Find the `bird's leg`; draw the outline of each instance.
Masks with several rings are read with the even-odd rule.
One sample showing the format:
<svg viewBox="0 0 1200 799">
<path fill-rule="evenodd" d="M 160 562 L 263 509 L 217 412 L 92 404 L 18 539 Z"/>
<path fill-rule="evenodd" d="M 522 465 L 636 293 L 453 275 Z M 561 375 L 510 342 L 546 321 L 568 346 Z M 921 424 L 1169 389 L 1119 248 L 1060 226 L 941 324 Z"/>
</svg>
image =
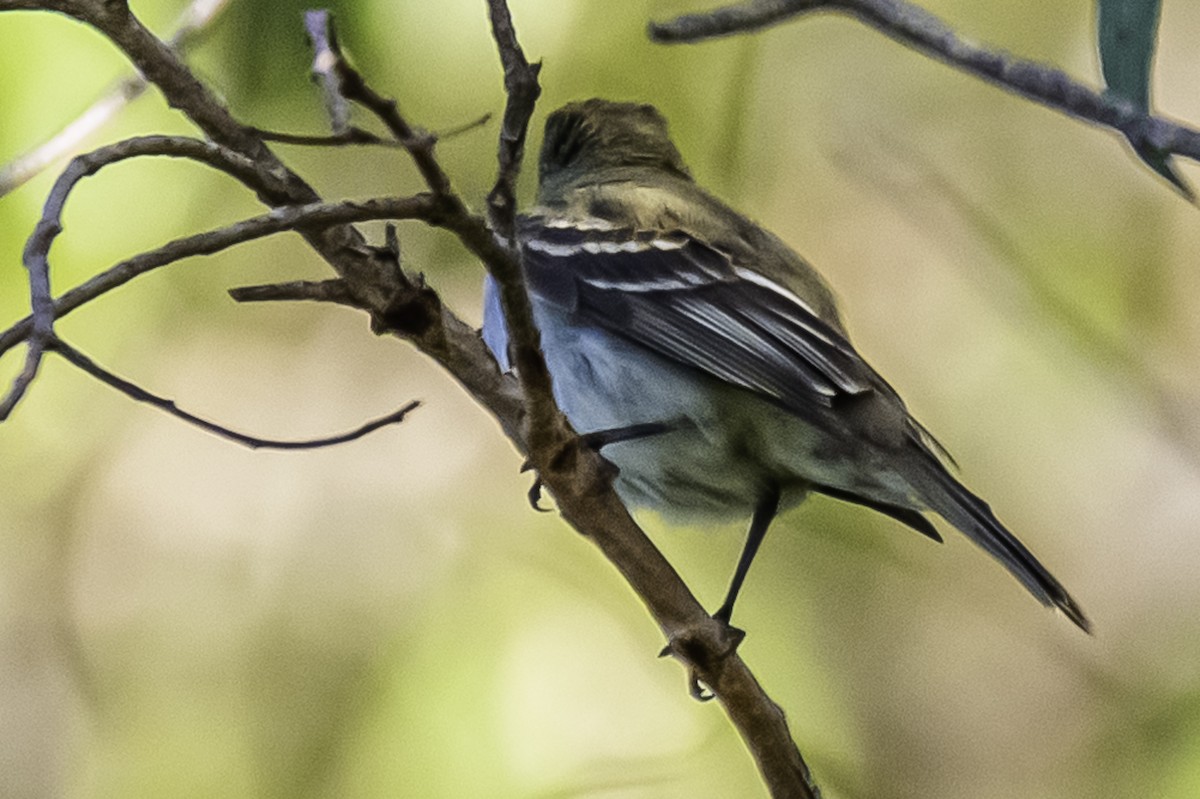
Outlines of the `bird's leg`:
<svg viewBox="0 0 1200 799">
<path fill-rule="evenodd" d="M 585 445 L 598 452 L 606 445 L 658 435 L 676 430 L 685 425 L 683 420 L 666 422 L 651 422 L 595 431 L 579 436 Z M 541 478 L 538 476 L 527 494 L 531 505 L 535 510 L 544 512 L 548 510 L 539 506 L 542 485 Z M 526 471 L 532 468 L 532 464 L 526 460 L 521 470 Z"/>
<path fill-rule="evenodd" d="M 713 614 L 713 618 L 729 625 L 734 604 L 752 562 L 778 509 L 781 493 L 778 485 L 771 485 L 758 501 L 750 525 L 746 541 L 725 599 L 721 607 Z"/>
<path fill-rule="evenodd" d="M 601 430 L 581 435 L 582 440 L 589 446 L 598 451 L 606 445 L 653 436 L 672 431 L 680 427 L 680 422 L 651 422 Z"/>
</svg>

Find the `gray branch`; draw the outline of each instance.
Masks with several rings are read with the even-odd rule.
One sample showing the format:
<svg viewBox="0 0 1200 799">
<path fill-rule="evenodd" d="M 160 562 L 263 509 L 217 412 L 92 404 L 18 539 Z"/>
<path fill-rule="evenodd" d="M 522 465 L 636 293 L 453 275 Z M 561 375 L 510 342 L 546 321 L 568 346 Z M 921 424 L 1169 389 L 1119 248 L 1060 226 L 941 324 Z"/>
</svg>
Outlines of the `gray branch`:
<svg viewBox="0 0 1200 799">
<path fill-rule="evenodd" d="M 651 38 L 662 43 L 692 42 L 762 29 L 813 11 L 834 11 L 849 14 L 891 38 L 936 59 L 977 76 L 996 85 L 1071 116 L 1120 131 L 1137 150 L 1176 154 L 1200 161 L 1200 131 L 1157 116 L 1148 115 L 1129 102 L 1081 84 L 1055 67 L 1024 59 L 965 40 L 934 15 L 904 0 L 752 0 L 705 13 L 686 15 L 648 26 Z"/>
<path fill-rule="evenodd" d="M 53 316 L 57 319 L 144 274 L 194 256 L 212 255 L 239 244 L 281 233 L 309 228 L 316 229 L 367 221 L 389 219 L 421 219 L 435 225 L 434 205 L 428 194 L 406 198 L 379 198 L 363 201 L 345 201 L 334 203 L 319 203 L 283 208 L 224 227 L 176 239 L 158 248 L 142 253 L 120 262 L 54 299 Z M 0 356 L 31 336 L 34 319 L 29 315 L 0 334 Z M 345 303 L 367 310 L 371 307 L 356 301 L 354 293 L 346 286 Z"/>
<path fill-rule="evenodd" d="M 328 447 L 356 440 L 384 427 L 400 423 L 408 414 L 419 406 L 419 401 L 411 401 L 392 413 L 370 421 L 349 432 L 315 439 L 297 440 L 278 440 L 249 435 L 202 418 L 180 408 L 174 401 L 154 394 L 100 366 L 87 356 L 57 337 L 50 348 L 77 368 L 135 401 L 151 405 L 185 422 L 208 432 L 252 449 L 304 450 Z"/>
</svg>

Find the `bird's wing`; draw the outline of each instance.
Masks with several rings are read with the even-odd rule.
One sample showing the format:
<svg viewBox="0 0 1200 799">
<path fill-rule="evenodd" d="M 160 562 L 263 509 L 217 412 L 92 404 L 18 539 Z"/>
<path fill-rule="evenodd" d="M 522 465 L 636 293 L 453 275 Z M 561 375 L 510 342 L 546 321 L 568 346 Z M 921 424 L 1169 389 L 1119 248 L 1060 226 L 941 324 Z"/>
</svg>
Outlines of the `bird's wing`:
<svg viewBox="0 0 1200 799">
<path fill-rule="evenodd" d="M 831 407 L 839 398 L 890 389 L 841 334 L 792 291 L 735 262 L 727 254 L 682 231 L 640 231 L 595 220 L 571 220 L 540 216 L 522 218 L 519 231 L 523 260 L 531 290 L 540 297 L 572 310 L 581 320 L 620 335 L 662 355 L 762 395 L 805 417 L 811 414 L 815 405 Z"/>
</svg>

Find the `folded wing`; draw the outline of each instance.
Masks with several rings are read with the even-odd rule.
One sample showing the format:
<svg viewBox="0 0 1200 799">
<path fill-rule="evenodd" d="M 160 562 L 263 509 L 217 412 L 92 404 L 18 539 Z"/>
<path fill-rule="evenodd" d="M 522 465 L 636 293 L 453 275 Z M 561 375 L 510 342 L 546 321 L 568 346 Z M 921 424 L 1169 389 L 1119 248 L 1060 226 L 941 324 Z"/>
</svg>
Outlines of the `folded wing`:
<svg viewBox="0 0 1200 799">
<path fill-rule="evenodd" d="M 680 231 L 640 231 L 596 224 L 572 225 L 539 217 L 527 217 L 520 222 L 523 257 L 531 292 L 570 309 L 584 322 L 620 335 L 662 355 L 769 398 L 801 416 L 810 416 L 815 405 L 831 408 L 839 398 L 890 389 L 842 336 L 789 289 L 733 262 L 727 254 Z"/>
</svg>

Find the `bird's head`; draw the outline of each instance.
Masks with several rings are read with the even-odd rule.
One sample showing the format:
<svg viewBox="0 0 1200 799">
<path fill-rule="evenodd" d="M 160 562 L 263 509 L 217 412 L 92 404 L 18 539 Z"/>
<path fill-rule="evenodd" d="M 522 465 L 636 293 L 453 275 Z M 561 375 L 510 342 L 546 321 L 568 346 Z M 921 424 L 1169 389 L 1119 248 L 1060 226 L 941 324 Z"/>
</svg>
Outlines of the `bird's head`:
<svg viewBox="0 0 1200 799">
<path fill-rule="evenodd" d="M 616 102 L 600 99 L 590 99 L 571 103 L 555 111 L 547 118 L 539 165 L 541 183 L 545 187 L 551 184 L 563 185 L 607 169 L 629 167 L 664 171 L 687 178 L 689 174 L 681 155 L 669 137 L 666 118 L 652 105 Z"/>
</svg>

